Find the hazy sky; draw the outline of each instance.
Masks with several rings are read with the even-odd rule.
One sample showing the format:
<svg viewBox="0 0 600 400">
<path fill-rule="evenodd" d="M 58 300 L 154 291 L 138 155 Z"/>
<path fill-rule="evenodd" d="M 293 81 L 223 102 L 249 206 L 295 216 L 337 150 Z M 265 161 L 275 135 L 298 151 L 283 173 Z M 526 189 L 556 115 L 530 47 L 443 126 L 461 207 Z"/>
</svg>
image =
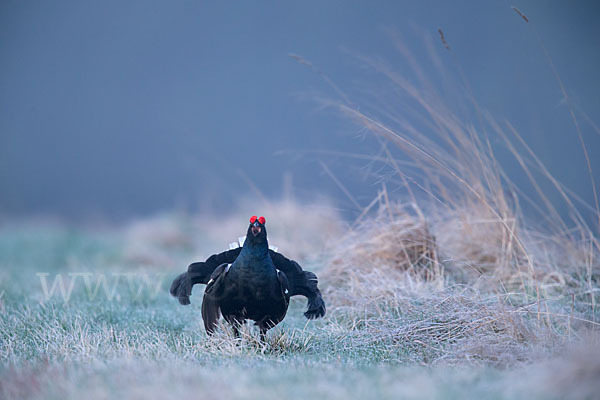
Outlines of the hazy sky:
<svg viewBox="0 0 600 400">
<path fill-rule="evenodd" d="M 446 52 L 440 55 L 461 66 L 479 103 L 500 119 L 509 119 L 558 177 L 591 203 L 592 197 L 580 147 L 560 91 L 535 32 L 548 49 L 574 103 L 600 125 L 600 3 L 593 1 L 354 1 L 251 2 L 195 1 L 1 1 L 0 6 L 0 214 L 15 216 L 54 214 L 69 217 L 142 215 L 174 207 L 226 209 L 237 198 L 256 195 L 248 181 L 269 197 L 279 196 L 284 173 L 291 174 L 296 195 L 308 200 L 322 193 L 339 199 L 340 208 L 352 208 L 318 163 L 323 160 L 366 206 L 375 190 L 373 181 L 356 174 L 358 164 L 314 153 L 323 150 L 370 153 L 374 143 L 357 138 L 356 129 L 331 112 L 320 110 L 311 94 L 335 97 L 335 93 L 314 71 L 292 60 L 287 54 L 296 53 L 310 60 L 360 105 L 360 92 L 370 85 L 378 86 L 349 53 L 379 56 L 398 66 L 405 62 L 395 50 L 386 28 L 400 32 L 427 72 L 427 56 L 419 30 L 433 37 L 440 26 L 451 44 L 454 62 Z M 581 123 L 596 173 L 600 177 L 600 135 Z M 511 4 L 520 8 L 532 21 L 528 26 L 510 9 Z"/>
</svg>

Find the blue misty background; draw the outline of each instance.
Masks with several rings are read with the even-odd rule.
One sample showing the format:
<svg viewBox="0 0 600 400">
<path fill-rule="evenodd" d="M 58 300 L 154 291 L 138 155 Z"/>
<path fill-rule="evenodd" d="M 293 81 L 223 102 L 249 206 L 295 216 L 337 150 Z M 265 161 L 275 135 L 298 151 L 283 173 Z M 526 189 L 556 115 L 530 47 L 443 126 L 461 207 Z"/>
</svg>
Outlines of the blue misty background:
<svg viewBox="0 0 600 400">
<path fill-rule="evenodd" d="M 348 52 L 382 57 L 403 71 L 404 59 L 396 52 L 386 29 L 398 31 L 429 74 L 428 59 L 420 31 L 432 36 L 434 47 L 452 72 L 460 65 L 480 105 L 500 119 L 509 119 L 558 178 L 591 204 L 592 193 L 580 146 L 561 93 L 534 31 L 538 32 L 575 103 L 600 125 L 600 42 L 599 7 L 595 1 L 514 1 L 514 5 L 528 15 L 536 31 L 517 16 L 506 1 L 377 1 L 229 2 L 178 1 L 2 1 L 0 5 L 0 215 L 12 217 L 50 214 L 81 221 L 93 215 L 111 219 L 139 216 L 171 208 L 225 210 L 243 196 L 258 196 L 252 184 L 269 197 L 281 196 L 283 175 L 291 176 L 296 196 L 309 200 L 323 194 L 337 199 L 340 208 L 351 213 L 353 207 L 318 163 L 323 160 L 363 205 L 368 204 L 377 188 L 376 178 L 365 175 L 366 163 L 317 153 L 323 151 L 375 153 L 377 144 L 361 136 L 358 129 L 310 99 L 315 94 L 336 99 L 336 93 L 313 70 L 292 60 L 287 53 L 298 53 L 315 64 L 359 105 L 364 88 L 381 86 Z M 596 175 L 600 176 L 600 136 L 582 121 L 582 128 Z M 445 53 L 435 35 L 441 26 L 453 51 Z M 519 172 L 512 159 L 501 160 L 519 183 Z M 459 90 L 446 98 L 461 97 Z"/>
</svg>

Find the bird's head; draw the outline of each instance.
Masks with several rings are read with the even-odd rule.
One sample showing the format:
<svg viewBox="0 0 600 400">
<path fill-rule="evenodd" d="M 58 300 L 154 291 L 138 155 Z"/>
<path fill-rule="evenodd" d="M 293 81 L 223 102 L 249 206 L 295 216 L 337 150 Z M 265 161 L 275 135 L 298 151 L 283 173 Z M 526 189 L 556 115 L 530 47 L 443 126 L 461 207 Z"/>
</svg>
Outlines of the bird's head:
<svg viewBox="0 0 600 400">
<path fill-rule="evenodd" d="M 267 220 L 262 216 L 257 218 L 255 215 L 250 218 L 250 224 L 247 233 L 247 240 L 250 239 L 254 241 L 257 241 L 262 239 L 266 240 L 267 234 L 265 226 Z"/>
</svg>

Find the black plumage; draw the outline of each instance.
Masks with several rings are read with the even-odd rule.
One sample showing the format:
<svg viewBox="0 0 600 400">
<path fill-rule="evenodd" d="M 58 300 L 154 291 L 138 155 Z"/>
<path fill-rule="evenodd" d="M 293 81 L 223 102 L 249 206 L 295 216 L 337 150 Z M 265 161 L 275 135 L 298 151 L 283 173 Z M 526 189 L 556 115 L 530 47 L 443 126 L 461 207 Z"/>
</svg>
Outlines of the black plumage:
<svg viewBox="0 0 600 400">
<path fill-rule="evenodd" d="M 308 298 L 308 309 L 304 314 L 309 320 L 324 316 L 326 311 L 325 305 L 318 287 L 318 279 L 314 273 L 302 269 L 298 263 L 274 251 L 269 249 L 264 218 L 252 217 L 243 247 L 213 255 L 205 261 L 191 264 L 186 272 L 178 276 L 173 282 L 170 291 L 184 305 L 190 304 L 189 298 L 194 284 L 207 284 L 202 305 L 202 315 L 207 333 L 213 332 L 221 314 L 227 322 L 231 323 L 237 336 L 239 326 L 247 320 L 253 320 L 260 329 L 261 337 L 270 329 L 282 321 L 286 314 L 291 296 L 300 295 Z"/>
</svg>

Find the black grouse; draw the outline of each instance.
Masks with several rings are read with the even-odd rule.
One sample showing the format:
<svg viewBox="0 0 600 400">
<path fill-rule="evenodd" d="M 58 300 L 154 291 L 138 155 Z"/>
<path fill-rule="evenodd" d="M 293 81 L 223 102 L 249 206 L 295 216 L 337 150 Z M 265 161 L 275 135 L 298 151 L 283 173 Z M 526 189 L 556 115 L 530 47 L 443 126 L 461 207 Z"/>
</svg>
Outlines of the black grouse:
<svg viewBox="0 0 600 400">
<path fill-rule="evenodd" d="M 299 264 L 270 249 L 268 244 L 265 218 L 252 216 L 243 247 L 234 249 L 210 256 L 206 261 L 193 263 L 188 267 L 188 271 L 178 276 L 171 285 L 170 292 L 183 305 L 190 304 L 189 298 L 194 284 L 207 284 L 202 303 L 202 315 L 206 332 L 212 335 L 221 314 L 233 327 L 235 335 L 239 335 L 239 326 L 249 319 L 254 321 L 259 328 L 263 339 L 266 332 L 283 320 L 286 314 L 291 296 L 300 295 L 308 297 L 308 308 L 304 315 L 309 319 L 315 319 L 324 316 L 326 311 L 325 304 L 317 285 L 318 281 L 314 273 L 302 270 Z"/>
</svg>

